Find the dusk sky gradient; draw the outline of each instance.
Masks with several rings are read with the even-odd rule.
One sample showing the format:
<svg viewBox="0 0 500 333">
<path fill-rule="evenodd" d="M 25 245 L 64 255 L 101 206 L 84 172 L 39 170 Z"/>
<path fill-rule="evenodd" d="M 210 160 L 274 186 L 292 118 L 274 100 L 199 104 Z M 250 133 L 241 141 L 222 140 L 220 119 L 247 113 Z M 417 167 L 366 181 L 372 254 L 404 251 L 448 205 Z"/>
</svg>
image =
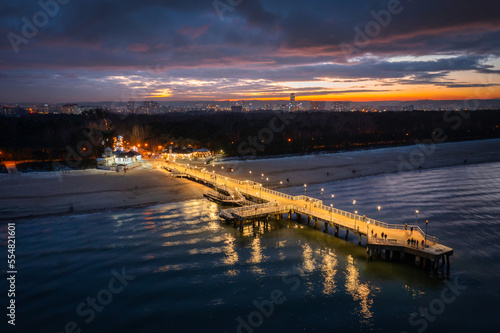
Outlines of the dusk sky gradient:
<svg viewBox="0 0 500 333">
<path fill-rule="evenodd" d="M 32 24 L 34 16 L 43 9 L 36 0 L 2 1 L 0 8 L 0 102 L 55 102 L 153 100 L 163 101 L 178 100 L 287 99 L 291 92 L 297 93 L 297 100 L 345 100 L 354 101 L 440 99 L 479 99 L 500 98 L 500 2 L 491 0 L 402 0 L 390 18 L 381 14 L 380 19 L 384 24 L 378 23 L 373 13 L 387 13 L 395 1 L 361 0 L 340 1 L 336 0 L 293 1 L 289 0 L 220 0 L 218 13 L 213 0 L 143 0 L 139 1 L 81 0 L 62 0 L 57 13 L 38 26 L 38 32 L 27 38 L 22 32 L 26 19 Z M 42 0 L 43 3 L 57 3 L 52 0 Z M 357 48 L 349 53 L 349 47 Z"/>
</svg>

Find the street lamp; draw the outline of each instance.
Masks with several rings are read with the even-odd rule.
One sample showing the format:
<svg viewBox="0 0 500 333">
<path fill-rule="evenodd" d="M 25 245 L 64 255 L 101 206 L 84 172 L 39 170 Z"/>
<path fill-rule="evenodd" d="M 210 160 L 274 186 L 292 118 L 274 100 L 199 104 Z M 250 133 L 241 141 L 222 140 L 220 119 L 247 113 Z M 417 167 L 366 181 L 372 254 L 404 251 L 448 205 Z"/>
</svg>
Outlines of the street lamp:
<svg viewBox="0 0 500 333">
<path fill-rule="evenodd" d="M 378 219 L 380 222 L 380 214 L 381 206 L 376 207 L 378 208 Z"/>
<path fill-rule="evenodd" d="M 250 176 L 250 180 L 252 180 L 252 171 L 249 171 Z"/>
<path fill-rule="evenodd" d="M 280 182 L 280 190 L 282 187 L 283 182 L 281 180 Z"/>
<path fill-rule="evenodd" d="M 425 237 L 424 243 L 425 245 L 423 246 L 427 246 L 426 239 L 427 235 L 428 221 L 427 219 L 426 222 L 426 230 L 424 238 Z"/>
<path fill-rule="evenodd" d="M 323 202 L 323 198 L 324 188 L 321 188 L 321 194 L 322 200 Z"/>
<path fill-rule="evenodd" d="M 367 244 L 369 240 L 369 226 L 370 222 L 368 220 L 367 223 Z"/>
<path fill-rule="evenodd" d="M 356 200 L 353 200 L 353 210 L 355 210 L 355 208 Z"/>
<path fill-rule="evenodd" d="M 307 185 L 308 184 L 304 184 L 304 195 L 306 195 Z"/>
<path fill-rule="evenodd" d="M 415 218 L 416 216 L 415 222 L 416 227 L 417 225 L 417 217 L 419 213 L 419 210 L 416 210 L 415 213 Z"/>
</svg>

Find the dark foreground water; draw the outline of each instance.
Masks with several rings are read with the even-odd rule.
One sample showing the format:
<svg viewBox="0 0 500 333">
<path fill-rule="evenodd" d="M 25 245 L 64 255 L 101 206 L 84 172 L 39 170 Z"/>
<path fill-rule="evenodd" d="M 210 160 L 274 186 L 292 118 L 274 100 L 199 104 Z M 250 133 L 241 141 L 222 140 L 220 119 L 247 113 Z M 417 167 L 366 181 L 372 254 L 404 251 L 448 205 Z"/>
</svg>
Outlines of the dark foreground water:
<svg viewBox="0 0 500 333">
<path fill-rule="evenodd" d="M 2 310 L 1 332 L 233 332 L 485 332 L 496 331 L 500 324 L 500 162 L 481 165 L 448 168 L 396 175 L 370 177 L 308 187 L 308 195 L 320 196 L 323 187 L 325 203 L 331 204 L 331 193 L 335 194 L 334 206 L 377 218 L 377 206 L 381 205 L 381 219 L 391 223 L 415 222 L 415 209 L 421 210 L 417 222 L 422 226 L 425 219 L 429 219 L 429 232 L 455 250 L 448 280 L 444 270 L 435 274 L 407 264 L 366 260 L 364 249 L 352 239 L 348 242 L 292 222 L 271 223 L 271 230 L 245 228 L 243 232 L 217 221 L 217 205 L 201 200 L 114 212 L 32 219 L 17 222 L 17 313 L 15 330 L 6 324 L 7 318 Z M 6 306 L 5 269 L 2 263 L 2 309 Z M 2 249 L 6 249 L 6 226 L 2 225 Z M 304 188 L 288 189 L 289 193 L 302 194 Z M 357 200 L 355 209 L 351 200 Z"/>
</svg>

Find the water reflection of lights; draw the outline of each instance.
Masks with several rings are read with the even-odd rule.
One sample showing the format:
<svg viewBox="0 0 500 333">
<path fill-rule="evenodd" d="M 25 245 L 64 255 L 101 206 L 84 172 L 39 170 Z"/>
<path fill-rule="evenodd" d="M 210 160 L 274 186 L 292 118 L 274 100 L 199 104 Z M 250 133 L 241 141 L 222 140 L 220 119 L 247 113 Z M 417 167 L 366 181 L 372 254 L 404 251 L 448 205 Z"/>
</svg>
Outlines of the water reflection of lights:
<svg viewBox="0 0 500 333">
<path fill-rule="evenodd" d="M 303 254 L 303 261 L 302 266 L 303 272 L 308 273 L 310 273 L 314 271 L 316 263 L 314 258 L 313 255 L 313 251 L 309 244 L 305 243 L 302 247 L 303 251 L 302 256 Z"/>
<path fill-rule="evenodd" d="M 225 256 L 222 260 L 222 262 L 226 265 L 231 266 L 237 263 L 239 259 L 238 252 L 237 254 L 235 243 L 235 238 L 233 235 L 229 234 L 225 234 L 225 237 L 223 249 Z"/>
<path fill-rule="evenodd" d="M 370 294 L 374 291 L 378 290 L 378 288 L 371 287 L 366 283 L 361 283 L 359 280 L 359 272 L 357 268 L 354 264 L 353 256 L 349 255 L 347 259 L 346 286 L 346 291 L 352 296 L 354 301 L 359 303 L 360 308 L 359 311 L 359 315 L 364 319 L 363 323 L 368 324 L 370 323 L 370 319 L 373 317 L 373 313 L 371 312 L 371 308 L 373 304 L 373 299 L 370 298 Z"/>
<path fill-rule="evenodd" d="M 416 299 L 423 295 L 425 295 L 425 292 L 420 290 L 415 289 L 407 285 L 404 285 L 403 288 L 406 292 L 410 293 L 414 299 Z"/>
<path fill-rule="evenodd" d="M 323 260 L 322 261 L 321 268 L 323 279 L 323 293 L 326 295 L 331 295 L 335 293 L 337 288 L 335 280 L 335 276 L 337 272 L 337 259 L 335 254 L 331 250 L 327 250 L 327 252 L 322 255 Z"/>
<path fill-rule="evenodd" d="M 253 264 L 252 268 L 251 269 L 254 274 L 259 275 L 261 276 L 265 274 L 264 270 L 258 265 L 265 261 L 268 257 L 264 256 L 262 250 L 261 240 L 259 237 L 255 237 L 252 241 L 251 248 L 251 255 L 250 259 L 247 260 L 248 263 Z"/>
</svg>

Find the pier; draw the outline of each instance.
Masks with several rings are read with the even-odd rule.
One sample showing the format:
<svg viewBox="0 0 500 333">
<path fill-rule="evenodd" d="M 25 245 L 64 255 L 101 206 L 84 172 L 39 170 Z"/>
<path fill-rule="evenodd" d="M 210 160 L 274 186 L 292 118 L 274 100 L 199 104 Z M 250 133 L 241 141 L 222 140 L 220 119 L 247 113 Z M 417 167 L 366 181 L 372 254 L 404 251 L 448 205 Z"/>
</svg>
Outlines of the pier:
<svg viewBox="0 0 500 333">
<path fill-rule="evenodd" d="M 247 180 L 244 181 L 220 175 L 203 167 L 184 165 L 171 162 L 165 162 L 162 167 L 170 172 L 175 177 L 184 177 L 205 184 L 213 189 L 205 196 L 214 201 L 224 204 L 230 204 L 241 207 L 225 209 L 220 212 L 220 217 L 230 223 L 241 228 L 248 223 L 268 223 L 269 219 L 281 220 L 283 216 L 290 221 L 293 217 L 298 221 L 306 220 L 307 224 L 326 233 L 333 232 L 335 236 L 339 236 L 339 230 L 343 230 L 346 240 L 350 234 L 357 236 L 358 244 L 362 245 L 363 238 L 368 258 L 383 257 L 390 259 L 400 258 L 413 261 L 423 267 L 432 267 L 436 270 L 439 265 L 450 267 L 450 258 L 453 254 L 453 249 L 440 243 L 438 238 L 424 233 L 420 226 L 414 225 L 390 224 L 327 206 L 319 199 L 303 195 L 293 196 L 267 188 L 259 183 Z"/>
</svg>

